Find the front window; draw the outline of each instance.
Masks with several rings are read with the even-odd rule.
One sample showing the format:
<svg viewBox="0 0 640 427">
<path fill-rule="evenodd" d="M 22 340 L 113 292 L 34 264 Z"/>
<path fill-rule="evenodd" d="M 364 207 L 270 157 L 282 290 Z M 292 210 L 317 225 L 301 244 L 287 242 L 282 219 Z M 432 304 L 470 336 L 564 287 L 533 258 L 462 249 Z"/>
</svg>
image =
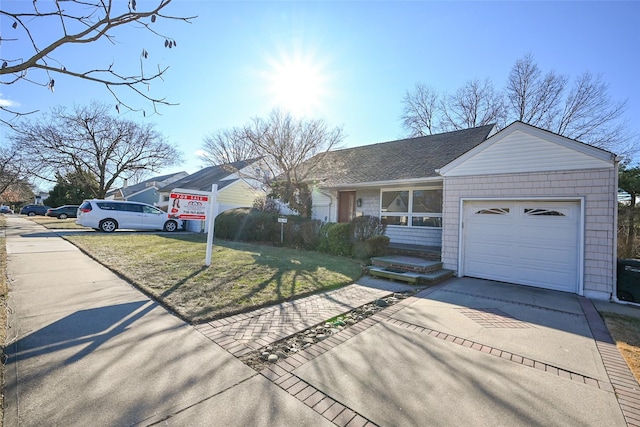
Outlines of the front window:
<svg viewBox="0 0 640 427">
<path fill-rule="evenodd" d="M 409 190 L 381 191 L 381 220 L 388 225 L 393 226 L 432 227 L 442 228 L 442 189 L 413 189 Z"/>
</svg>

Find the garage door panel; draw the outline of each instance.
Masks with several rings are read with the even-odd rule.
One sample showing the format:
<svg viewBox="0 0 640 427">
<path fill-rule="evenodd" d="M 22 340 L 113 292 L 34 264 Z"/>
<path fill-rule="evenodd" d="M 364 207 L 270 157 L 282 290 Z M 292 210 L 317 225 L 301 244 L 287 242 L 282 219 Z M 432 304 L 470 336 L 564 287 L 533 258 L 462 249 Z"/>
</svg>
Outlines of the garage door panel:
<svg viewBox="0 0 640 427">
<path fill-rule="evenodd" d="M 539 225 L 537 224 L 530 224 L 526 221 L 522 221 L 522 225 L 526 226 L 526 228 L 517 230 L 519 238 L 531 239 L 535 239 L 548 242 L 550 238 L 555 241 L 562 243 L 563 242 L 570 242 L 576 235 L 576 231 L 573 227 L 576 225 L 571 222 L 563 223 L 562 225 L 550 224 Z"/>
<path fill-rule="evenodd" d="M 523 263 L 543 263 L 546 265 L 558 265 L 559 267 L 566 268 L 566 263 L 574 263 L 576 255 L 573 247 L 565 245 L 553 247 L 545 246 L 541 244 L 534 244 L 523 241 L 523 246 L 519 247 L 517 257 Z"/>
<path fill-rule="evenodd" d="M 515 201 L 465 202 L 463 216 L 463 269 L 465 275 L 510 282 L 572 292 L 577 292 L 578 274 L 579 202 Z"/>
<path fill-rule="evenodd" d="M 467 266 L 475 272 L 473 276 L 476 277 L 486 279 L 503 281 L 507 281 L 514 276 L 513 268 L 506 266 L 502 263 L 493 262 L 490 260 L 470 260 Z"/>
<path fill-rule="evenodd" d="M 518 284 L 535 286 L 550 289 L 564 291 L 571 291 L 567 289 L 572 286 L 574 278 L 573 274 L 564 272 L 552 271 L 545 269 L 523 268 L 518 271 L 513 282 Z"/>
</svg>

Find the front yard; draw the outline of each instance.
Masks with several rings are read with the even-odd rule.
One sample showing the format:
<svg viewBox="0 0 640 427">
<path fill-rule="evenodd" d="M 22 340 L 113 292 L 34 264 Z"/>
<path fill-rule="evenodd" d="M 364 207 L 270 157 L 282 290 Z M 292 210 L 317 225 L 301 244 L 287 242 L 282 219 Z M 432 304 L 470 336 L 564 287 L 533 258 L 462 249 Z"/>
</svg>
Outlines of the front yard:
<svg viewBox="0 0 640 427">
<path fill-rule="evenodd" d="M 66 235 L 66 239 L 149 294 L 189 322 L 196 323 L 300 297 L 312 293 L 335 288 L 351 283 L 362 275 L 362 265 L 354 260 L 309 251 L 216 240 L 210 268 L 204 267 L 206 236 L 201 234 L 114 233 L 108 234 L 90 232 Z M 603 312 L 602 316 L 619 349 L 635 376 L 640 380 L 640 319 Z M 73 219 L 63 220 L 44 217 L 30 218 L 48 228 L 84 228 L 76 225 Z"/>
<path fill-rule="evenodd" d="M 263 306 L 274 304 L 317 292 L 329 290 L 352 283 L 361 276 L 363 271 L 361 263 L 350 259 L 315 252 L 268 246 L 216 240 L 212 257 L 212 266 L 204 267 L 206 248 L 206 236 L 202 234 L 161 234 L 121 232 L 110 234 L 88 232 L 64 237 L 104 265 L 115 271 L 188 321 L 198 323 Z"/>
</svg>

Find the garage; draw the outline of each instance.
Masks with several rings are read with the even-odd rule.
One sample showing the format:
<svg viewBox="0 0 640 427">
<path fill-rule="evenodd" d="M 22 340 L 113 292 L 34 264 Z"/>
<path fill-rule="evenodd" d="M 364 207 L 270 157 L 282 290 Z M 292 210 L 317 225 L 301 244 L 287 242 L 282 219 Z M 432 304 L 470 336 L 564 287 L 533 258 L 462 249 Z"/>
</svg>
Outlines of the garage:
<svg viewBox="0 0 640 427">
<path fill-rule="evenodd" d="M 552 200 L 468 200 L 463 202 L 462 231 L 462 272 L 466 276 L 495 280 L 575 293 L 579 292 L 580 275 L 581 241 L 581 200 L 568 200 L 564 201 Z"/>
</svg>

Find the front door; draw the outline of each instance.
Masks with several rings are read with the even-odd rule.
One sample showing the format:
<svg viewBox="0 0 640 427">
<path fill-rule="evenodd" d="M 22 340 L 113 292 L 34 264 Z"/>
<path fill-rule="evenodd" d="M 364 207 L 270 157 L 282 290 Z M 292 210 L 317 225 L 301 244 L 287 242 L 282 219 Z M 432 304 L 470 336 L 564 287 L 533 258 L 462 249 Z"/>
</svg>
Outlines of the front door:
<svg viewBox="0 0 640 427">
<path fill-rule="evenodd" d="M 356 199 L 356 191 L 345 191 L 343 192 L 339 192 L 338 209 L 338 223 L 346 223 L 351 221 L 355 217 Z"/>
</svg>

